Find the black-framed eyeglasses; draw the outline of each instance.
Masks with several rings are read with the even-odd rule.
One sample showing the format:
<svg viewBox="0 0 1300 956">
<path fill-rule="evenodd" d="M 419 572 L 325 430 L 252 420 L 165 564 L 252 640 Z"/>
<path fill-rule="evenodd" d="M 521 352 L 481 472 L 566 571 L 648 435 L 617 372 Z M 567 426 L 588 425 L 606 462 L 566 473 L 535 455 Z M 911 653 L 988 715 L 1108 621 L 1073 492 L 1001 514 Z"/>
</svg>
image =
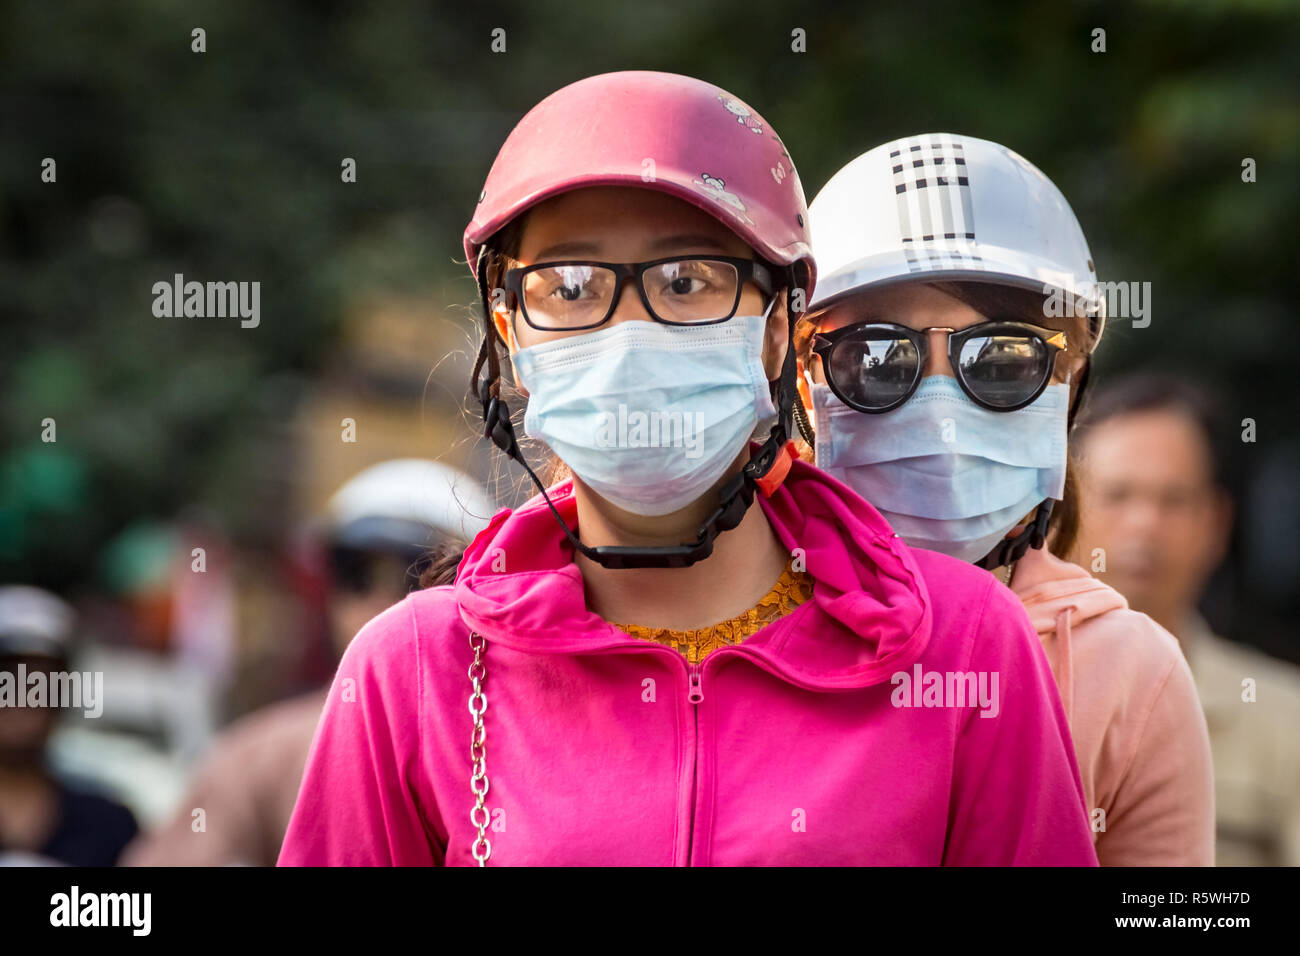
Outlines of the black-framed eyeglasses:
<svg viewBox="0 0 1300 956">
<path fill-rule="evenodd" d="M 1022 322 L 992 320 L 957 331 L 944 327 L 919 330 L 892 323 L 858 323 L 813 336 L 813 350 L 822 360 L 826 380 L 833 393 L 848 406 L 868 414 L 894 410 L 908 400 L 920 384 L 929 354 L 928 332 L 946 331 L 948 358 L 960 388 L 979 406 L 995 411 L 1015 411 L 1037 400 L 1051 380 L 1056 354 L 1068 347 L 1065 333 Z"/>
<path fill-rule="evenodd" d="M 745 283 L 752 280 L 765 295 L 773 294 L 772 272 L 760 261 L 712 255 L 708 256 L 677 256 L 636 263 L 617 263 L 586 260 L 569 260 L 541 263 L 507 270 L 503 284 L 514 299 L 507 305 L 517 307 L 530 327 L 544 331 L 575 331 L 596 328 L 609 320 L 617 307 L 626 279 L 634 279 L 643 305 L 654 321 L 669 325 L 697 325 L 723 322 L 736 315 Z"/>
</svg>

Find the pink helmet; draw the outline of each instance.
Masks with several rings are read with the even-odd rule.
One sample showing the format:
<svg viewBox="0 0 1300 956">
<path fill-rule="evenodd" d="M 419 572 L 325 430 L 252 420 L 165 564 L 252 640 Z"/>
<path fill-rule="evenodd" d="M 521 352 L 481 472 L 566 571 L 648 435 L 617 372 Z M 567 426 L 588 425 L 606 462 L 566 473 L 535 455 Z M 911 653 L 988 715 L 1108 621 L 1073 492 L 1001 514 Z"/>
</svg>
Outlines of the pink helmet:
<svg viewBox="0 0 1300 956">
<path fill-rule="evenodd" d="M 473 272 L 483 243 L 516 216 L 550 196 L 590 186 L 623 185 L 655 189 L 694 204 L 729 227 L 764 258 L 781 267 L 802 262 L 805 274 L 797 274 L 807 302 L 811 300 L 815 278 L 805 197 L 792 160 L 770 126 L 753 110 L 727 92 L 695 78 L 662 72 L 628 71 L 598 75 L 572 83 L 547 97 L 524 116 L 499 150 L 464 236 L 464 249 Z"/>
</svg>

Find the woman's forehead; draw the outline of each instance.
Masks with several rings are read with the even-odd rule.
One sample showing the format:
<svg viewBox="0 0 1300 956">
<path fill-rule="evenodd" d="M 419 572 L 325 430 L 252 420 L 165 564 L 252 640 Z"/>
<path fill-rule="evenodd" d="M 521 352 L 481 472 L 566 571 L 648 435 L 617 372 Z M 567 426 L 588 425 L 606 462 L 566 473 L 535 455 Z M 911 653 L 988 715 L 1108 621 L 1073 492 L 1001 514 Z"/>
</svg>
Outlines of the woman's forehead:
<svg viewBox="0 0 1300 956">
<path fill-rule="evenodd" d="M 751 248 L 725 225 L 702 210 L 685 201 L 655 190 L 630 187 L 591 187 L 551 197 L 528 212 L 522 232 L 518 258 L 525 262 L 571 257 L 631 261 L 655 258 L 680 252 L 716 253 L 737 256 L 752 256 Z"/>
<path fill-rule="evenodd" d="M 974 308 L 954 297 L 922 283 L 901 283 L 880 288 L 865 290 L 841 300 L 820 316 L 817 324 L 819 331 L 828 331 L 851 324 L 864 321 L 887 322 L 920 328 L 942 326 L 958 329 L 989 319 Z"/>
</svg>

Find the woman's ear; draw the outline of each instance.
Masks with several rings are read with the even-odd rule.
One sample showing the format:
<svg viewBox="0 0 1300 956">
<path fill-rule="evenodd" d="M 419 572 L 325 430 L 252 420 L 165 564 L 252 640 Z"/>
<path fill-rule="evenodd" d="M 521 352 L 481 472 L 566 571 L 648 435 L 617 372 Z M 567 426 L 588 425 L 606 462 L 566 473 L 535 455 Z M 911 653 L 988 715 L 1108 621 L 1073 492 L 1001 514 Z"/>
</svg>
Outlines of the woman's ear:
<svg viewBox="0 0 1300 956">
<path fill-rule="evenodd" d="M 1066 353 L 1060 353 L 1065 362 L 1065 368 L 1066 380 L 1069 384 L 1069 397 L 1070 407 L 1073 408 L 1077 398 L 1078 390 L 1083 379 L 1083 372 L 1090 364 L 1091 360 L 1090 356 Z"/>
<path fill-rule="evenodd" d="M 511 315 L 510 311 L 506 308 L 503 302 L 498 301 L 492 305 L 492 319 L 498 335 L 507 346 L 509 352 L 513 354 L 517 348 L 517 344 L 513 338 Z"/>
<path fill-rule="evenodd" d="M 497 333 L 506 345 L 511 365 L 512 377 L 516 387 L 525 397 L 529 394 L 522 384 L 513 360 L 514 353 L 518 350 L 518 343 L 514 336 L 513 329 L 512 313 L 506 308 L 504 302 L 498 301 L 492 306 L 492 315 L 493 323 Z"/>
<path fill-rule="evenodd" d="M 767 320 L 765 337 L 764 360 L 765 373 L 770 381 L 779 378 L 789 342 L 790 331 L 786 308 L 786 300 L 785 289 L 778 291 Z"/>
<path fill-rule="evenodd" d="M 1090 355 L 1085 354 L 1077 357 L 1077 360 L 1071 370 L 1071 380 L 1077 380 L 1081 377 L 1086 367 L 1090 365 L 1091 359 Z"/>
</svg>

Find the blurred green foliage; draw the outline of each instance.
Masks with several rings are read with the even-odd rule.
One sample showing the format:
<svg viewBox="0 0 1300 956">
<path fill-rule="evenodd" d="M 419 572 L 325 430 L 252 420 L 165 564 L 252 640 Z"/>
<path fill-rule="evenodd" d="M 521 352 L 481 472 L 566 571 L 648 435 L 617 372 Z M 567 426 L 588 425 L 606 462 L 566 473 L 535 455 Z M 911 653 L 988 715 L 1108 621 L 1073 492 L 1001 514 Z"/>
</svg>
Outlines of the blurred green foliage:
<svg viewBox="0 0 1300 956">
<path fill-rule="evenodd" d="M 748 101 L 774 125 L 796 161 L 809 199 L 835 170 L 862 151 L 895 136 L 942 129 L 992 139 L 1018 150 L 1058 182 L 1086 228 L 1102 279 L 1153 282 L 1153 325 L 1141 331 L 1115 322 L 1102 348 L 1100 374 L 1132 365 L 1172 365 L 1221 388 L 1231 420 L 1258 419 L 1259 449 L 1300 438 L 1294 285 L 1300 180 L 1300 8 L 1289 2 L 824 3 L 815 7 L 767 0 L 696 0 L 690 3 L 421 4 L 381 0 L 367 2 L 37 2 L 0 4 L 0 315 L 1 321 L 0 576 L 67 585 L 85 576 L 88 555 L 131 521 L 201 505 L 245 537 L 278 528 L 263 456 L 304 386 L 331 358 L 348 306 L 376 290 L 428 295 L 451 311 L 473 299 L 472 283 L 457 262 L 460 235 L 496 149 L 516 120 L 544 95 L 582 75 L 642 67 L 700 75 Z M 246 331 L 234 321 L 155 319 L 150 286 L 179 272 L 188 278 L 262 281 L 262 325 Z M 341 158 L 357 158 L 358 183 L 340 183 Z M 58 420 L 58 444 L 40 443 L 41 420 Z M 57 158 L 58 184 L 40 182 L 40 162 Z M 1258 183 L 1241 182 L 1242 158 L 1257 160 Z M 206 29 L 207 53 L 190 52 L 192 28 Z M 489 52 L 494 27 L 506 29 L 507 52 Z M 807 53 L 791 52 L 793 29 L 806 30 Z M 1096 27 L 1106 29 L 1106 53 L 1090 51 Z"/>
</svg>

